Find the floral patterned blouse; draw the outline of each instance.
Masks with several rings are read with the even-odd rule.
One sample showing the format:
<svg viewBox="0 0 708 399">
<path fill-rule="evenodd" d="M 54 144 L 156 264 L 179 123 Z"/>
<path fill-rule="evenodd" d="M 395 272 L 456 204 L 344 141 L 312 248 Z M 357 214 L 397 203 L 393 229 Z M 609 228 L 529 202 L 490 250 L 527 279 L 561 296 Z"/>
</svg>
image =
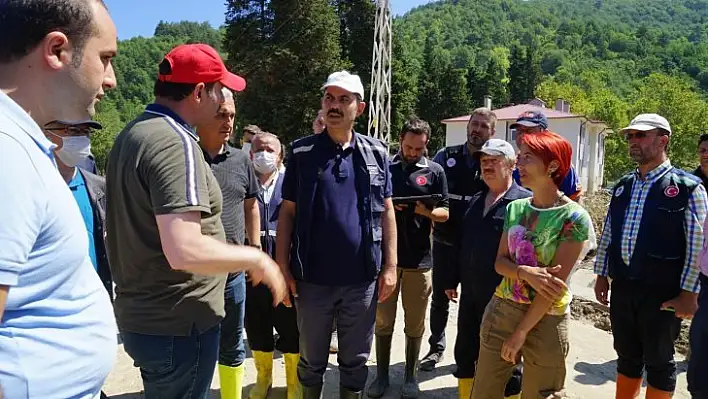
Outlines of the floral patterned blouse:
<svg viewBox="0 0 708 399">
<path fill-rule="evenodd" d="M 570 241 L 583 242 L 588 240 L 591 224 L 590 217 L 583 207 L 573 201 L 561 206 L 545 209 L 536 208 L 531 203 L 531 198 L 525 198 L 508 203 L 507 208 L 504 229 L 508 236 L 508 247 L 511 258 L 516 264 L 537 267 L 551 267 L 557 248 L 562 241 Z M 495 295 L 501 298 L 524 304 L 530 304 L 536 296 L 536 292 L 528 283 L 514 278 L 504 277 L 502 281 L 496 290 Z M 572 299 L 572 294 L 567 290 L 562 297 L 554 302 L 548 314 L 555 315 L 565 314 L 569 309 L 569 305 Z"/>
</svg>

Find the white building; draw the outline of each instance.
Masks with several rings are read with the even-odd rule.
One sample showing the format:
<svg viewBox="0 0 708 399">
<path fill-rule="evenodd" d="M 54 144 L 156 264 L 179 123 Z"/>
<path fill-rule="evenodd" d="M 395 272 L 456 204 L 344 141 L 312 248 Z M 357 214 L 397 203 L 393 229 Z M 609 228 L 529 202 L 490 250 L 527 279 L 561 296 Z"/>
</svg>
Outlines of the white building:
<svg viewBox="0 0 708 399">
<path fill-rule="evenodd" d="M 529 111 L 543 112 L 548 119 L 550 131 L 560 134 L 573 145 L 573 155 L 572 164 L 578 173 L 583 190 L 588 193 L 596 191 L 602 187 L 604 168 L 604 152 L 605 136 L 611 132 L 608 126 L 601 121 L 592 120 L 582 115 L 573 114 L 569 112 L 569 104 L 561 99 L 556 102 L 556 109 L 545 108 L 545 102 L 536 99 L 527 104 L 516 105 L 493 110 L 497 117 L 496 129 L 493 137 L 506 140 L 515 146 L 515 131 L 509 127 L 514 123 L 519 115 Z M 466 143 L 466 127 L 471 115 L 467 115 L 448 119 L 442 121 L 446 126 L 446 146 Z"/>
</svg>

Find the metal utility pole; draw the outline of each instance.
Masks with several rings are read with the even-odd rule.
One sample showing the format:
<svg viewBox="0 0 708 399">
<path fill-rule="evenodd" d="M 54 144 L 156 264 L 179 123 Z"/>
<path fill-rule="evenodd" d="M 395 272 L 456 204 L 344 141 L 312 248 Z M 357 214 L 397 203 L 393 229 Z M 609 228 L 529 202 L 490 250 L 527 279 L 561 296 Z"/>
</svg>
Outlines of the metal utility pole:
<svg viewBox="0 0 708 399">
<path fill-rule="evenodd" d="M 369 107 L 368 129 L 369 135 L 388 143 L 390 139 L 391 123 L 391 71 L 392 49 L 392 20 L 389 0 L 376 0 L 376 17 L 372 60 L 371 83 Z"/>
</svg>

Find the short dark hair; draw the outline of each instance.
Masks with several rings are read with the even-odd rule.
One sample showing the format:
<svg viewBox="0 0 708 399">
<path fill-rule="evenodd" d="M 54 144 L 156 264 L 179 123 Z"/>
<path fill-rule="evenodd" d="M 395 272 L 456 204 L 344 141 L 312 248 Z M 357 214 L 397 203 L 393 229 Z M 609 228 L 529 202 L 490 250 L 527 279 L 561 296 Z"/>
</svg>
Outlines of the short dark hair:
<svg viewBox="0 0 708 399">
<path fill-rule="evenodd" d="M 431 130 L 429 124 L 425 121 L 417 117 L 413 116 L 405 121 L 400 132 L 400 138 L 403 139 L 406 133 L 410 133 L 418 135 L 426 135 L 426 141 L 430 140 L 430 132 Z"/>
<path fill-rule="evenodd" d="M 698 141 L 698 146 L 703 143 L 703 142 L 708 141 L 708 133 L 703 133 L 705 134 L 701 134 Z"/>
<path fill-rule="evenodd" d="M 197 84 L 187 83 L 179 83 L 160 81 L 159 79 L 155 81 L 154 90 L 154 95 L 157 97 L 162 97 L 174 101 L 181 101 L 188 97 L 196 88 Z M 169 75 L 172 73 L 170 64 L 167 60 L 163 60 L 159 66 L 159 75 Z M 207 92 L 211 93 L 216 85 L 216 81 L 211 83 L 206 83 L 205 85 Z"/>
<path fill-rule="evenodd" d="M 91 6 L 92 0 L 2 0 L 0 4 L 0 57 L 0 64 L 6 64 L 27 56 L 50 32 L 57 31 L 64 33 L 70 41 L 76 54 L 73 63 L 79 63 L 86 43 L 91 36 L 96 34 L 97 28 L 94 22 Z M 105 8 L 104 0 L 97 0 Z"/>
</svg>

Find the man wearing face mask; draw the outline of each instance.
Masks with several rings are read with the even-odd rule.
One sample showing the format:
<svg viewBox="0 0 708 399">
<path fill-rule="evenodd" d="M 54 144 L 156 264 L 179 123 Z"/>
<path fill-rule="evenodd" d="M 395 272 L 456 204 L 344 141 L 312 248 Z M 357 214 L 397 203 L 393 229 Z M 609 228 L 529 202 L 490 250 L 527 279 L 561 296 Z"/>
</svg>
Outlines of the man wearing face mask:
<svg viewBox="0 0 708 399">
<path fill-rule="evenodd" d="M 251 245 L 260 249 L 259 224 L 259 213 L 256 198 L 258 191 L 257 179 L 247 153 L 228 145 L 228 139 L 232 132 L 236 111 L 233 93 L 227 89 L 221 89 L 224 99 L 213 118 L 197 125 L 196 129 L 200 139 L 199 143 L 205 158 L 218 182 L 223 199 L 221 220 L 225 230 L 227 243 L 244 245 L 246 237 Z M 240 398 L 242 388 L 243 364 L 245 357 L 245 346 L 243 340 L 243 331 L 245 308 L 246 285 L 244 273 L 230 273 L 227 279 L 225 291 L 225 316 L 221 324 L 218 370 L 220 377 L 221 396 L 225 399 Z"/>
<path fill-rule="evenodd" d="M 268 290 L 261 287 L 246 286 L 246 319 L 245 326 L 257 371 L 257 380 L 249 394 L 249 398 L 258 399 L 265 399 L 271 387 L 274 349 L 278 349 L 284 356 L 288 399 L 297 399 L 303 397 L 297 374 L 297 366 L 299 359 L 299 334 L 297 326 L 297 315 L 294 307 L 289 308 L 283 305 L 273 308 L 272 303 L 272 296 Z M 282 197 L 283 173 L 279 171 L 283 160 L 282 145 L 276 135 L 261 131 L 252 138 L 250 153 L 259 183 L 259 189 L 257 197 L 260 214 L 260 243 L 263 250 L 275 259 L 276 230 L 278 223 L 278 214 Z M 273 339 L 273 327 L 277 331 L 278 339 Z"/>
<path fill-rule="evenodd" d="M 405 353 L 406 362 L 404 382 L 401 392 L 401 398 L 416 398 L 420 394 L 416 377 L 418 359 L 423 335 L 425 331 L 425 317 L 429 298 L 432 291 L 432 277 L 431 234 L 432 222 L 444 223 L 448 218 L 448 203 L 447 182 L 442 167 L 426 158 L 424 154 L 430 135 L 429 123 L 417 118 L 412 118 L 405 122 L 400 134 L 400 151 L 392 160 L 389 168 L 392 181 L 394 201 L 396 197 L 423 196 L 436 194 L 441 196 L 440 200 L 395 205 L 399 261 L 397 267 L 397 285 L 392 295 L 377 306 L 375 331 L 377 366 L 377 377 L 366 392 L 369 398 L 381 398 L 389 385 L 389 370 L 391 346 L 399 294 L 401 295 L 405 316 L 405 326 L 404 330 L 406 338 Z"/>
<path fill-rule="evenodd" d="M 48 138 L 57 146 L 54 150 L 57 167 L 62 177 L 67 183 L 79 207 L 88 234 L 89 244 L 89 256 L 93 265 L 111 298 L 113 294 L 112 280 L 104 240 L 105 210 L 105 179 L 79 167 L 90 153 L 90 144 L 89 135 L 92 129 L 102 129 L 102 124 L 92 120 L 75 122 L 63 121 L 53 121 L 45 125 L 44 129 Z"/>
</svg>

